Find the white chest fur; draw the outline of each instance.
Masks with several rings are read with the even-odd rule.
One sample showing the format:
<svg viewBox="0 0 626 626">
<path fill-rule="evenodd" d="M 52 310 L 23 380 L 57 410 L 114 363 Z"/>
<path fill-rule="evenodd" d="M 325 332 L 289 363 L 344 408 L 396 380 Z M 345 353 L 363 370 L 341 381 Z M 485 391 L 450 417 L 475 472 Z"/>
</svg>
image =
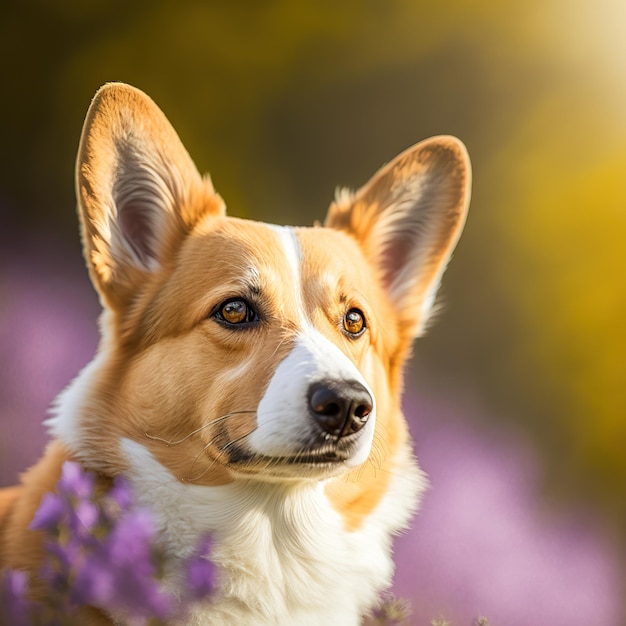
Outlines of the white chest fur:
<svg viewBox="0 0 626 626">
<path fill-rule="evenodd" d="M 343 520 L 326 499 L 322 483 L 290 485 L 244 481 L 217 487 L 207 487 L 181 484 L 138 443 L 125 439 L 122 446 L 131 464 L 130 479 L 141 503 L 155 511 L 159 532 L 169 556 L 175 559 L 190 555 L 203 533 L 212 532 L 214 540 L 212 559 L 219 571 L 220 588 L 212 602 L 197 610 L 187 625 L 251 625 L 312 626 L 334 624 L 356 626 L 375 603 L 379 592 L 389 586 L 393 571 L 391 556 L 392 534 L 404 526 L 415 505 L 415 494 L 423 488 L 424 480 L 407 453 L 402 469 L 391 482 L 391 490 L 359 530 L 351 532 L 345 529 Z"/>
</svg>

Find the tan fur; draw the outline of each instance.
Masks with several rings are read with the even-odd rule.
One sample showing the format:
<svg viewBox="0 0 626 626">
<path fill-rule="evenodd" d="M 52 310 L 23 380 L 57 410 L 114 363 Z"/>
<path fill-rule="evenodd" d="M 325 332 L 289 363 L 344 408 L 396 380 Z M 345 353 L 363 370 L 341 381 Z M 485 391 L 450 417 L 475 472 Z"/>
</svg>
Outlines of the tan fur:
<svg viewBox="0 0 626 626">
<path fill-rule="evenodd" d="M 34 565 L 39 564 L 42 558 L 41 537 L 40 533 L 27 529 L 44 493 L 53 491 L 60 476 L 61 466 L 69 457 L 67 452 L 61 443 L 55 441 L 49 445 L 43 459 L 22 475 L 22 486 L 19 493 L 19 498 L 14 498 L 5 519 L 1 540 L 0 564 L 22 569 L 31 569 Z"/>
<path fill-rule="evenodd" d="M 316 322 L 316 327 L 324 329 L 329 339 L 338 343 L 369 376 L 378 405 L 378 421 L 370 462 L 342 477 L 335 478 L 327 483 L 326 490 L 334 506 L 344 516 L 346 528 L 353 532 L 359 528 L 368 514 L 374 509 L 386 491 L 390 475 L 394 473 L 393 459 L 402 445 L 406 444 L 408 435 L 402 414 L 395 402 L 401 391 L 401 371 L 394 365 L 403 361 L 401 353 L 404 344 L 396 326 L 397 311 L 390 306 L 378 282 L 371 279 L 372 267 L 353 238 L 343 233 L 320 228 L 299 230 L 299 237 L 306 259 L 302 269 L 302 278 L 309 308 L 307 312 Z M 349 341 L 332 322 L 317 319 L 316 312 L 337 310 L 328 317 L 337 319 L 346 298 L 350 298 L 350 304 L 363 310 L 370 325 L 369 341 L 364 343 Z"/>
<path fill-rule="evenodd" d="M 2 527 L 6 520 L 14 502 L 18 498 L 21 491 L 21 487 L 11 487 L 0 490 L 0 536 Z"/>
</svg>

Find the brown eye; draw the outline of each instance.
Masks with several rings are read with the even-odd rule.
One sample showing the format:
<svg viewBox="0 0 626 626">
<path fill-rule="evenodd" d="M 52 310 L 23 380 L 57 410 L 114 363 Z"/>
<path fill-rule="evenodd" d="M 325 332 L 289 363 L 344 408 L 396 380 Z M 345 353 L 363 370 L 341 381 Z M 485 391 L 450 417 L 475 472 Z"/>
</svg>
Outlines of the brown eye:
<svg viewBox="0 0 626 626">
<path fill-rule="evenodd" d="M 351 335 L 356 336 L 360 335 L 365 329 L 365 319 L 363 313 L 359 309 L 353 308 L 348 311 L 344 317 L 343 322 L 344 329 Z"/>
<path fill-rule="evenodd" d="M 221 305 L 215 314 L 217 319 L 230 325 L 239 325 L 248 323 L 258 321 L 258 317 L 255 311 L 246 301 L 238 299 L 234 299 L 226 302 Z"/>
</svg>

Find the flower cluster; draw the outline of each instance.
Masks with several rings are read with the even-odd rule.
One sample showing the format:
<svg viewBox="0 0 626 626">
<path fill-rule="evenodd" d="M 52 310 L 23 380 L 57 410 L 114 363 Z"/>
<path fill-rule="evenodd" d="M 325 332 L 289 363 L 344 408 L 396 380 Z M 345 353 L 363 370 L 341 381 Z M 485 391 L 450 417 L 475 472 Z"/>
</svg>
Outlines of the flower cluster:
<svg viewBox="0 0 626 626">
<path fill-rule="evenodd" d="M 9 571 L 0 580 L 0 626 L 50 625 L 79 626 L 79 607 L 93 606 L 120 617 L 129 624 L 164 624 L 168 620 L 181 616 L 192 602 L 208 598 L 215 586 L 215 569 L 208 557 L 211 545 L 208 536 L 202 541 L 198 551 L 183 563 L 184 586 L 182 598 L 175 597 L 163 588 L 165 556 L 155 545 L 155 527 L 151 512 L 134 505 L 129 485 L 123 478 L 117 478 L 107 493 L 99 493 L 94 474 L 84 471 L 77 463 L 65 462 L 55 493 L 45 494 L 31 524 L 31 528 L 44 534 L 45 559 L 40 572 L 40 579 L 46 586 L 46 600 L 35 603 L 27 599 L 28 583 L 25 572 Z"/>
<path fill-rule="evenodd" d="M 34 602 L 28 598 L 28 578 L 26 572 L 9 570 L 0 576 L 0 626 L 81 626 L 80 607 L 92 606 L 116 616 L 119 621 L 134 626 L 159 626 L 182 617 L 193 603 L 208 598 L 215 588 L 216 569 L 209 558 L 211 547 L 210 537 L 204 537 L 195 553 L 184 561 L 182 567 L 182 596 L 175 597 L 162 587 L 166 557 L 156 546 L 154 521 L 151 512 L 134 504 L 130 487 L 123 478 L 117 478 L 107 491 L 98 486 L 95 476 L 76 463 L 65 462 L 55 493 L 44 494 L 30 527 L 44 534 L 45 558 L 38 578 L 46 585 L 45 601 Z M 408 602 L 389 594 L 382 598 L 379 606 L 365 621 L 366 626 L 405 626 L 410 623 L 411 608 Z M 448 626 L 450 622 L 440 619 L 431 621 L 433 626 Z M 485 618 L 478 618 L 475 626 L 489 626 Z"/>
</svg>

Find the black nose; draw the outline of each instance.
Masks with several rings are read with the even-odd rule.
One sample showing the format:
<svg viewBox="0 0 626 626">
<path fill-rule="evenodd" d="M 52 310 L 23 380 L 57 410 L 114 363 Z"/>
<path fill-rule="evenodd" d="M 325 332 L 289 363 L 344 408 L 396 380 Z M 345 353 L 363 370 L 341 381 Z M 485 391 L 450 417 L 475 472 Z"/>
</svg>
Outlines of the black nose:
<svg viewBox="0 0 626 626">
<path fill-rule="evenodd" d="M 309 391 L 309 404 L 312 415 L 324 432 L 337 437 L 341 437 L 355 433 L 365 425 L 373 408 L 373 401 L 371 395 L 361 383 L 354 381 L 324 381 L 311 384 Z"/>
</svg>

